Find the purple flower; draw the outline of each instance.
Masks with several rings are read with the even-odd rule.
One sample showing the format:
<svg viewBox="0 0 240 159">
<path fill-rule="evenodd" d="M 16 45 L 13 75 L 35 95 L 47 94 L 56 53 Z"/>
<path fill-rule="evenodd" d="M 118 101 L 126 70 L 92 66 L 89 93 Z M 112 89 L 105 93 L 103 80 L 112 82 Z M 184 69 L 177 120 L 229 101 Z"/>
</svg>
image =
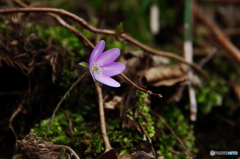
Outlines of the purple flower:
<svg viewBox="0 0 240 159">
<path fill-rule="evenodd" d="M 89 61 L 89 70 L 95 82 L 95 80 L 96 80 L 106 85 L 113 87 L 120 87 L 120 83 L 113 79 L 111 77 L 119 74 L 124 71 L 125 67 L 125 65 L 121 63 L 115 62 L 114 62 L 118 57 L 120 54 L 120 50 L 116 48 L 111 49 L 104 52 L 103 52 L 105 45 L 105 43 L 102 39 L 96 46 L 92 52 Z"/>
</svg>

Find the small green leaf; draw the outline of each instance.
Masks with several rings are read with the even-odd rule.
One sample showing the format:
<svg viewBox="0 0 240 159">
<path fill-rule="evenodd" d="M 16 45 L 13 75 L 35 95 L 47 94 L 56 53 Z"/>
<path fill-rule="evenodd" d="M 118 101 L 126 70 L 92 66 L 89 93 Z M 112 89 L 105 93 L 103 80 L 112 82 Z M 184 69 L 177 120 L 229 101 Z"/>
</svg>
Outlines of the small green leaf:
<svg viewBox="0 0 240 159">
<path fill-rule="evenodd" d="M 123 32 L 123 23 L 121 22 L 117 27 L 115 31 L 116 36 L 117 36 Z"/>
<path fill-rule="evenodd" d="M 13 156 L 13 159 L 21 159 L 23 155 L 21 154 L 17 154 Z"/>
<path fill-rule="evenodd" d="M 100 82 L 96 80 L 96 83 L 100 86 L 98 87 L 102 87 L 103 84 Z"/>
<path fill-rule="evenodd" d="M 86 62 L 81 62 L 78 64 L 86 68 L 89 68 L 89 64 Z"/>
</svg>

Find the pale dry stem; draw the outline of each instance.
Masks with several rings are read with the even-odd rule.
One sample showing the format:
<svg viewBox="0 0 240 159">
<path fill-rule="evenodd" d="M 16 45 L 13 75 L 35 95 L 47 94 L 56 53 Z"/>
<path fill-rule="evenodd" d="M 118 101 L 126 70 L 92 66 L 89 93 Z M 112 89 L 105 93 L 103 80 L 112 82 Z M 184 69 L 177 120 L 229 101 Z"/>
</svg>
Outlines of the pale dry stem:
<svg viewBox="0 0 240 159">
<path fill-rule="evenodd" d="M 105 152 L 109 151 L 111 148 L 111 147 L 108 136 L 107 135 L 106 124 L 105 120 L 104 107 L 103 103 L 102 88 L 98 86 L 98 85 L 95 81 L 95 85 L 98 96 L 99 110 L 100 118 L 100 122 L 102 134 L 105 145 Z"/>
</svg>

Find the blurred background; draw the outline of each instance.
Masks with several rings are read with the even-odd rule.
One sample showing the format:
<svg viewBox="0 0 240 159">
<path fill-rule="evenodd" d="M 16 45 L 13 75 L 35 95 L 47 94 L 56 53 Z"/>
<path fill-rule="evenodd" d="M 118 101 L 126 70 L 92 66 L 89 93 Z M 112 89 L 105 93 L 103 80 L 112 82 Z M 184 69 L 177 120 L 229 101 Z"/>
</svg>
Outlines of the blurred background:
<svg viewBox="0 0 240 159">
<path fill-rule="evenodd" d="M 120 76 L 113 77 L 122 84 L 120 88 L 112 88 L 102 85 L 108 135 L 111 145 L 116 151 L 120 159 L 124 155 L 140 151 L 153 154 L 152 146 L 158 159 L 188 159 L 191 155 L 197 158 L 237 158 L 237 156 L 216 155 L 210 157 L 210 151 L 240 151 L 240 55 L 239 51 L 240 43 L 240 0 L 177 0 L 111 0 L 41 0 L 0 0 L 0 9 L 35 7 L 48 8 L 60 8 L 72 13 L 88 22 L 85 26 L 64 15 L 58 14 L 61 19 L 95 45 L 102 39 L 106 42 L 105 50 L 113 48 L 120 48 L 121 54 L 117 61 L 126 64 L 124 74 L 139 86 L 153 92 L 162 94 L 164 98 L 157 98 L 137 90 Z M 17 140 L 22 140 L 30 131 L 42 138 L 54 109 L 69 87 L 87 70 L 77 64 L 83 61 L 88 62 L 92 50 L 83 39 L 58 22 L 55 14 L 37 13 L 30 12 L 24 13 L 0 14 L 0 158 L 10 158 L 19 153 L 14 146 Z M 95 158 L 104 152 L 104 144 L 101 136 L 97 94 L 91 76 L 83 79 L 68 96 L 57 113 L 49 131 L 47 140 L 56 144 L 69 146 L 82 158 Z M 116 31 L 116 34 L 101 33 L 102 29 Z M 194 67 L 190 67 L 182 61 L 195 62 Z M 67 152 L 60 150 L 61 156 L 67 158 Z M 87 26 L 92 26 L 100 30 L 95 31 L 89 30 Z M 145 129 L 151 141 L 147 140 Z"/>
</svg>

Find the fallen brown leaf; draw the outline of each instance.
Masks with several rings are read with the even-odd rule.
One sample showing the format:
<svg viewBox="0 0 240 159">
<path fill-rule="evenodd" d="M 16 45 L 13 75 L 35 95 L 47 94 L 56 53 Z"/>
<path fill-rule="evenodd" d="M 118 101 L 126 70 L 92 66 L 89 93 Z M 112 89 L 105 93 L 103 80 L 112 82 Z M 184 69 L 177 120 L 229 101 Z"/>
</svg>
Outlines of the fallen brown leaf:
<svg viewBox="0 0 240 159">
<path fill-rule="evenodd" d="M 124 71 L 122 72 L 126 75 L 135 74 L 137 69 L 141 64 L 141 59 L 143 59 L 143 51 L 129 51 L 131 52 L 127 52 L 123 54 L 124 55 L 120 57 L 119 62 L 123 63 L 126 67 Z"/>
<path fill-rule="evenodd" d="M 174 91 L 171 92 L 173 93 L 169 98 L 168 100 L 167 98 L 167 103 L 178 102 L 179 102 L 182 97 L 183 93 L 183 91 L 186 85 L 187 85 L 185 81 L 184 83 L 177 84 L 177 85 L 174 90 Z"/>
<path fill-rule="evenodd" d="M 151 55 L 153 56 L 150 56 L 152 60 L 153 64 L 153 66 L 158 66 L 164 64 L 165 65 L 169 64 L 169 59 L 168 58 L 155 55 Z"/>
<path fill-rule="evenodd" d="M 106 102 L 104 103 L 105 107 L 105 108 L 110 109 L 114 109 L 119 106 L 122 100 L 122 97 L 120 96 L 115 95 L 112 100 L 108 101 L 110 102 Z"/>
<path fill-rule="evenodd" d="M 150 86 L 156 86 L 154 87 L 163 86 L 171 86 L 177 83 L 187 80 L 187 68 L 183 65 L 179 65 L 175 66 L 165 66 L 153 67 L 147 70 L 144 74 L 144 76 L 147 82 Z"/>
</svg>

